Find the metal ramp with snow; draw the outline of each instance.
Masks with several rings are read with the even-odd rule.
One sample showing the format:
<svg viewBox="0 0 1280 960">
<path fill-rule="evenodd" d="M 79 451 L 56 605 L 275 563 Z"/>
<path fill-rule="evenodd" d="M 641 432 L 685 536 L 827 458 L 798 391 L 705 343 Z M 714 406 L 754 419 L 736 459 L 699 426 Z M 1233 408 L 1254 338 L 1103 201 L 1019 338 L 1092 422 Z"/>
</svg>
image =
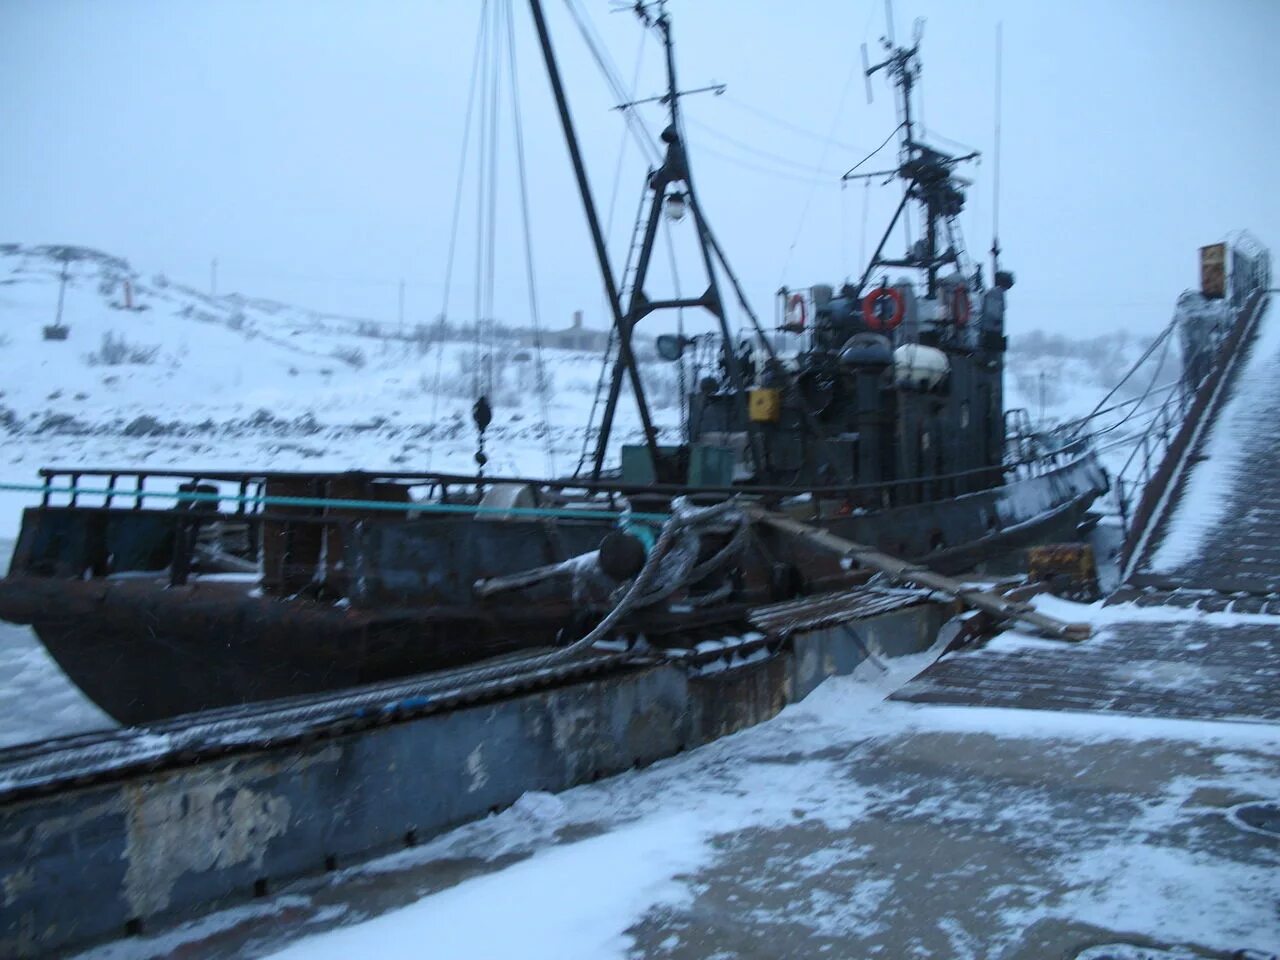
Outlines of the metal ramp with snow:
<svg viewBox="0 0 1280 960">
<path fill-rule="evenodd" d="M 1263 294 L 1256 305 L 1256 323 L 1225 370 L 1211 409 L 1170 469 L 1167 485 L 1158 492 L 1148 528 L 1133 539 L 1127 582 L 1131 589 L 1164 592 L 1204 590 L 1226 595 L 1246 594 L 1256 597 L 1280 596 L 1280 322 L 1266 310 L 1267 298 Z"/>
</svg>

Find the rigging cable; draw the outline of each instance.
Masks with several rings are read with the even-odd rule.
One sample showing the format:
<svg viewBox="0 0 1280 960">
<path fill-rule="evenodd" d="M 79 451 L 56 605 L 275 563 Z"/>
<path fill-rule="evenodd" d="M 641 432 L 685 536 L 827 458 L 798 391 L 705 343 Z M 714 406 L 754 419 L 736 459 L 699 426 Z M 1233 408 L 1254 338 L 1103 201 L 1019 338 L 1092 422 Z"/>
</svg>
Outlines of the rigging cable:
<svg viewBox="0 0 1280 960">
<path fill-rule="evenodd" d="M 851 66 L 827 138 L 815 169 L 815 172 L 825 166 L 828 152 L 833 143 L 834 135 L 842 117 L 849 90 L 855 75 L 860 69 L 855 61 Z M 801 212 L 795 235 L 786 252 L 780 274 L 778 285 L 782 287 L 793 255 L 803 233 L 804 227 L 816 188 L 817 180 L 811 185 Z"/>
<path fill-rule="evenodd" d="M 475 269 L 473 288 L 473 362 L 472 366 L 473 396 L 480 398 L 482 383 L 482 332 L 481 319 L 483 304 L 483 278 L 485 223 L 485 174 L 489 139 L 489 125 L 488 114 L 490 99 L 489 92 L 491 76 L 490 57 L 491 32 L 488 28 L 488 18 L 493 10 L 489 0 L 482 0 L 482 14 L 486 19 L 482 64 L 482 81 L 480 101 L 479 144 L 476 185 L 476 214 Z"/>
<path fill-rule="evenodd" d="M 578 462 L 573 475 L 578 476 L 586 464 L 592 443 L 596 416 L 614 353 L 618 348 L 618 331 L 611 323 L 586 426 L 583 433 L 583 443 Z M 623 163 L 625 156 L 629 130 L 624 126 L 621 137 L 606 220 L 605 236 L 611 235 L 621 183 Z M 633 99 L 638 85 L 648 31 L 642 29 L 627 100 Z M 620 298 L 627 294 L 627 278 L 634 242 L 635 226 L 644 208 L 645 192 L 642 191 L 638 210 L 631 235 L 632 244 L 624 260 L 619 291 Z M 602 295 L 602 311 L 608 313 L 607 295 Z"/>
<path fill-rule="evenodd" d="M 1002 96 L 1002 22 L 998 22 L 996 26 L 995 95 L 994 111 L 995 115 L 994 125 L 993 216 L 993 239 L 992 243 L 993 273 L 997 269 L 999 248 L 998 234 L 999 230 L 1001 136 Z"/>
<path fill-rule="evenodd" d="M 978 149 L 970 145 L 946 136 L 934 130 L 925 127 L 922 121 L 920 126 L 923 134 L 932 141 L 939 141 L 950 146 L 961 150 L 966 153 L 981 153 Z"/>
<path fill-rule="evenodd" d="M 905 120 L 897 124 L 883 141 L 876 148 L 866 155 L 843 175 L 847 178 L 869 160 L 881 151 L 905 125 Z"/>
<path fill-rule="evenodd" d="M 799 168 L 796 173 L 803 173 L 807 179 L 812 177 L 815 171 L 807 164 L 782 155 L 758 148 L 722 132 L 711 126 L 685 114 L 684 120 L 704 132 L 738 149 L 783 168 Z M 823 178 L 835 178 L 837 173 L 825 171 L 818 171 Z"/>
<path fill-rule="evenodd" d="M 494 305 L 496 270 L 498 164 L 501 108 L 501 86 L 503 70 L 502 52 L 503 36 L 500 26 L 501 0 L 494 0 L 494 13 L 493 68 L 491 94 L 492 100 L 490 116 L 491 135 L 489 146 L 489 182 L 486 265 L 485 274 L 485 300 L 484 315 L 487 321 L 488 351 L 486 361 L 486 394 L 491 400 L 494 396 L 497 336 L 497 325 Z"/>
<path fill-rule="evenodd" d="M 1093 414 L 1070 419 L 1058 424 L 1055 429 L 1061 431 L 1100 416 L 1118 411 L 1137 403 L 1139 398 L 1136 397 L 1120 401 Z M 1152 396 L 1156 396 L 1177 388 L 1179 385 L 1176 381 L 1152 390 Z"/>
<path fill-rule="evenodd" d="M 505 0 L 507 31 L 507 49 L 509 61 L 508 77 L 513 121 L 525 252 L 525 260 L 535 356 L 535 377 L 541 412 L 545 452 L 550 476 L 556 472 L 552 442 L 547 380 L 543 350 L 541 323 L 537 297 L 528 196 L 527 178 L 521 114 L 518 93 L 517 65 L 512 0 Z"/>
<path fill-rule="evenodd" d="M 1175 326 L 1176 316 L 1153 341 L 1125 375 L 1098 403 L 1090 414 L 1080 420 L 1081 424 L 1098 415 L 1098 411 L 1102 408 L 1154 352 L 1163 343 L 1169 338 Z"/>
<path fill-rule="evenodd" d="M 593 60 L 604 77 L 630 130 L 643 150 L 647 153 L 649 162 L 655 164 L 661 163 L 661 152 L 651 134 L 630 102 L 631 98 L 624 88 L 605 47 L 596 33 L 587 14 L 579 6 L 576 0 L 565 0 L 565 4 L 586 44 Z"/>
<path fill-rule="evenodd" d="M 861 230 L 860 246 L 858 264 L 865 264 L 867 261 L 866 251 L 867 243 L 867 234 L 869 219 L 870 187 L 870 178 L 864 178 L 864 191 Z"/>
<path fill-rule="evenodd" d="M 697 148 L 699 155 L 706 154 L 772 179 L 782 179 L 808 186 L 813 190 L 820 186 L 835 187 L 838 182 L 834 176 L 827 178 L 806 176 L 790 170 L 769 166 L 741 158 L 709 146 L 699 141 Z"/>
<path fill-rule="evenodd" d="M 841 258 L 842 264 L 847 264 L 849 260 L 848 248 L 849 232 L 849 200 L 846 181 L 841 180 L 840 185 L 841 227 L 840 232 Z"/>
<path fill-rule="evenodd" d="M 466 168 L 466 163 L 470 142 L 476 90 L 478 83 L 481 51 L 486 23 L 485 12 L 483 6 L 478 25 L 464 123 L 462 143 L 457 176 L 449 242 L 447 251 L 442 303 L 437 329 L 437 349 L 432 391 L 431 425 L 437 423 L 442 365 L 450 297 Z M 434 446 L 428 452 L 428 467 L 430 467 Z"/>
<path fill-rule="evenodd" d="M 1152 375 L 1144 392 L 1138 401 L 1139 405 L 1147 400 L 1163 368 L 1171 339 L 1166 339 L 1155 370 Z M 1134 410 L 1117 422 L 1091 435 L 1095 438 L 1104 435 L 1117 429 L 1138 413 L 1138 405 Z M 1172 402 L 1175 398 L 1171 394 L 1160 407 L 1154 408 L 1158 411 Z"/>
<path fill-rule="evenodd" d="M 737 107 L 753 114 L 760 118 L 781 128 L 821 143 L 829 139 L 822 135 L 799 126 L 787 120 L 775 116 L 728 93 L 721 95 L 723 99 Z M 854 153 L 858 152 L 861 148 L 841 141 L 832 139 L 830 144 Z"/>
</svg>

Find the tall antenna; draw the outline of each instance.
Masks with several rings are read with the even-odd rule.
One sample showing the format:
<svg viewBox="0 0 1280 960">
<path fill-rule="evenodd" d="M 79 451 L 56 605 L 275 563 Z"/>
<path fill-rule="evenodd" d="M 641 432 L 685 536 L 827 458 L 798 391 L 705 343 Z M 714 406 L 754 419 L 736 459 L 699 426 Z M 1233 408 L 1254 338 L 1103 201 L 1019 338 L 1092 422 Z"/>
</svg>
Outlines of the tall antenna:
<svg viewBox="0 0 1280 960">
<path fill-rule="evenodd" d="M 993 239 L 991 248 L 993 277 L 998 268 L 1000 248 L 998 239 L 999 219 L 1000 185 L 1001 132 L 1002 56 L 1002 22 L 998 22 L 996 28 L 994 135 Z"/>
</svg>

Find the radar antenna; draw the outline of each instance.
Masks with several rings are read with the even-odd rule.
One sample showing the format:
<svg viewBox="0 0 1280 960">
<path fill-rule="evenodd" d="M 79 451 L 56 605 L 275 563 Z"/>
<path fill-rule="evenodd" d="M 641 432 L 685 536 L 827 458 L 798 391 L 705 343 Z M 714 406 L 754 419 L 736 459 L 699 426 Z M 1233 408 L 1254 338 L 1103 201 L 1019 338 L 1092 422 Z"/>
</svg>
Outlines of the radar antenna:
<svg viewBox="0 0 1280 960">
<path fill-rule="evenodd" d="M 959 156 L 951 155 L 917 140 L 912 110 L 912 92 L 920 74 L 919 51 L 925 22 L 917 19 L 910 47 L 896 46 L 892 38 L 892 0 L 885 0 L 889 35 L 882 40 L 886 55 L 882 61 L 872 64 L 864 62 L 864 71 L 870 92 L 870 77 L 883 71 L 898 90 L 899 129 L 903 132 L 897 169 L 859 173 L 856 166 L 844 174 L 843 180 L 889 177 L 903 180 L 906 185 L 902 198 L 872 257 L 854 289 L 855 296 L 861 296 L 876 269 L 891 266 L 922 270 L 927 276 L 927 297 L 936 296 L 939 269 L 949 264 L 961 269 L 961 253 L 950 240 L 952 222 L 964 206 L 963 182 L 953 175 L 954 166 L 979 157 L 977 150 Z M 923 206 L 924 235 L 899 258 L 883 258 L 884 248 L 911 200 Z M 947 247 L 939 248 L 945 234 L 948 238 Z"/>
</svg>

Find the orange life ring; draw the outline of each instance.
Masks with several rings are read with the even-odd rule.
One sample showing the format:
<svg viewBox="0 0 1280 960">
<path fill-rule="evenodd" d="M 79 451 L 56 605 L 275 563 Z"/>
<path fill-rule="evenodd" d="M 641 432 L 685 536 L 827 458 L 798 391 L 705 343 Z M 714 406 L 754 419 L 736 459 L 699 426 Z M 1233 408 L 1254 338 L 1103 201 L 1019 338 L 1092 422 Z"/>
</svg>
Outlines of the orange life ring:
<svg viewBox="0 0 1280 960">
<path fill-rule="evenodd" d="M 804 329 L 807 318 L 807 306 L 803 295 L 796 293 L 788 299 L 786 321 L 788 326 L 800 330 Z M 798 312 L 798 319 L 792 319 Z"/>
<path fill-rule="evenodd" d="M 967 289 L 962 286 L 955 286 L 951 296 L 951 315 L 954 322 L 957 326 L 965 326 L 970 318 L 971 314 L 971 302 Z"/>
<path fill-rule="evenodd" d="M 901 293 L 893 287 L 883 287 L 873 290 L 862 299 L 862 310 L 864 321 L 869 329 L 891 331 L 900 324 L 904 314 L 904 305 Z M 878 304 L 887 297 L 893 304 L 892 313 L 887 317 L 882 317 L 878 310 Z"/>
</svg>

